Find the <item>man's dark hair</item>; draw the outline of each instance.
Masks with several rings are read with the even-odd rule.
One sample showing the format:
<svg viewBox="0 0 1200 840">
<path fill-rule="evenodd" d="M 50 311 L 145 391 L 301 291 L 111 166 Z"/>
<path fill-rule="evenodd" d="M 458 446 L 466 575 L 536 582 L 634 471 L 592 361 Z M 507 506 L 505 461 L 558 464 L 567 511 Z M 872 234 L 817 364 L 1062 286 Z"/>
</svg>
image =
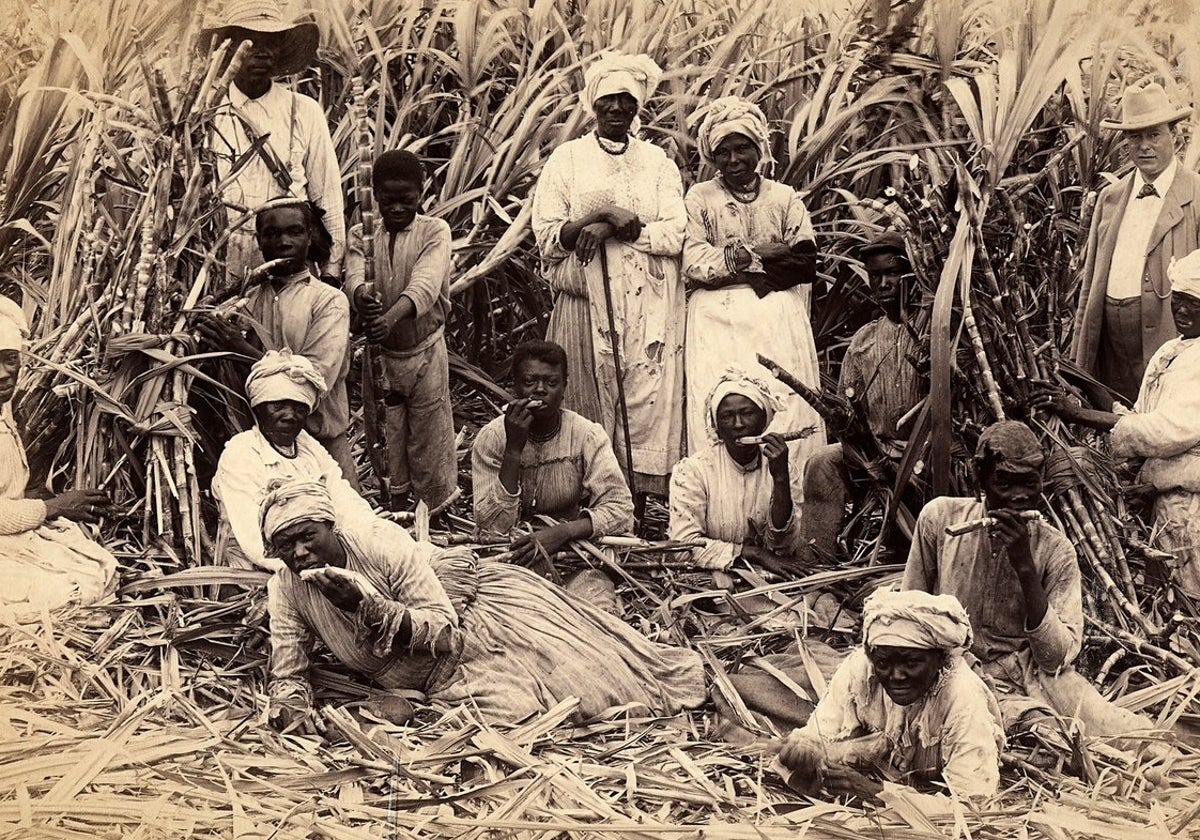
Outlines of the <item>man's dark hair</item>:
<svg viewBox="0 0 1200 840">
<path fill-rule="evenodd" d="M 562 346 L 552 341 L 533 340 L 522 343 L 515 348 L 510 363 L 510 375 L 515 379 L 524 363 L 531 360 L 538 361 L 548 365 L 555 366 L 562 372 L 563 377 L 567 378 L 568 368 L 568 363 L 566 351 Z"/>
<path fill-rule="evenodd" d="M 420 184 L 424 184 L 424 168 L 419 158 L 414 154 L 405 150 L 389 150 L 378 157 L 375 161 L 372 168 L 372 186 L 377 188 L 384 180 L 399 180 L 410 181 Z"/>
</svg>

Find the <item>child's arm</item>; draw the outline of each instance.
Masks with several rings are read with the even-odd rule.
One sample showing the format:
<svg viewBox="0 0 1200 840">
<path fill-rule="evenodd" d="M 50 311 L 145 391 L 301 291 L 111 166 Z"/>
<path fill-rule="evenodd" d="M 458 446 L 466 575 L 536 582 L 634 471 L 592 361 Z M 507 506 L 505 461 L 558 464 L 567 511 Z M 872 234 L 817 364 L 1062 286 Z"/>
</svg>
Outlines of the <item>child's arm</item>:
<svg viewBox="0 0 1200 840">
<path fill-rule="evenodd" d="M 419 254 L 414 262 L 407 284 L 397 300 L 381 317 L 389 331 L 393 325 L 403 320 L 424 315 L 430 311 L 439 298 L 446 294 L 451 264 L 451 232 L 448 224 L 442 219 L 431 219 L 425 224 L 430 233 L 418 246 Z"/>
</svg>

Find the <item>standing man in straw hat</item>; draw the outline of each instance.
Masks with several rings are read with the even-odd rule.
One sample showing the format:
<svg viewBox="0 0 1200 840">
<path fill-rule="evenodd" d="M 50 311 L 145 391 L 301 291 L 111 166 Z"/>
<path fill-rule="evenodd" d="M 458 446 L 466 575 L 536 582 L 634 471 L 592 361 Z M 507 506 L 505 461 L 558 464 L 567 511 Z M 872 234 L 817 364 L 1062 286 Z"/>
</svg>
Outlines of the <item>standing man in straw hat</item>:
<svg viewBox="0 0 1200 840">
<path fill-rule="evenodd" d="M 1147 364 L 1160 346 L 1177 335 L 1170 308 L 1170 287 L 1166 274 L 1172 257 L 1188 255 L 1200 245 L 1200 176 L 1181 167 L 1176 158 L 1174 125 L 1192 112 L 1190 107 L 1172 105 L 1161 85 L 1153 83 L 1128 88 L 1122 96 L 1120 120 L 1102 120 L 1102 128 L 1121 130 L 1135 171 L 1100 192 L 1093 216 L 1087 246 L 1071 354 L 1074 361 L 1132 405 Z"/>
<path fill-rule="evenodd" d="M 285 22 L 276 0 L 231 0 L 225 4 L 223 20 L 201 32 L 201 44 L 215 50 L 228 38 L 231 57 L 243 42 L 248 42 L 228 93 L 216 117 L 213 145 L 221 178 L 227 178 L 236 162 L 249 151 L 253 154 L 222 194 L 230 210 L 230 221 L 253 211 L 272 198 L 291 197 L 312 202 L 328 235 L 322 235 L 327 252 L 317 254 L 319 273 L 327 282 L 339 285 L 345 239 L 344 210 L 339 167 L 325 114 L 317 101 L 276 84 L 273 79 L 298 73 L 312 64 L 320 37 L 315 21 Z M 240 277 L 261 260 L 254 236 L 253 214 L 230 237 L 226 263 L 231 276 Z M 254 154 L 255 142 L 262 142 L 259 151 Z"/>
</svg>

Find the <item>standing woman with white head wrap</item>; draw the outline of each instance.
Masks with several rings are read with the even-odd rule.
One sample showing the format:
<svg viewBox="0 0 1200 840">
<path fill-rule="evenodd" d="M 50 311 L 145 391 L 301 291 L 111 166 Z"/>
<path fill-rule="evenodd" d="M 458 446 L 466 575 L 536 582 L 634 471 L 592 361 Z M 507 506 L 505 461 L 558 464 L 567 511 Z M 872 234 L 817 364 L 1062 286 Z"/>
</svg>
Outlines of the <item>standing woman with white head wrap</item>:
<svg viewBox="0 0 1200 840">
<path fill-rule="evenodd" d="M 595 130 L 554 150 L 539 177 L 533 204 L 533 228 L 556 301 L 545 338 L 566 348 L 572 384 L 563 406 L 605 427 L 622 462 L 626 455 L 599 249 L 605 252 L 627 406 L 635 492 L 665 493 L 669 471 L 681 454 L 683 369 L 684 301 L 679 265 L 685 219 L 679 170 L 661 149 L 630 134 L 639 110 L 657 86 L 661 71 L 649 57 L 606 53 L 587 69 L 582 102 L 596 120 Z"/>
<path fill-rule="evenodd" d="M 815 278 L 816 248 L 811 220 L 802 199 L 791 187 L 764 177 L 760 172 L 770 160 L 768 124 L 756 105 L 733 96 L 714 100 L 696 114 L 697 140 L 703 160 L 718 170 L 717 176 L 690 189 L 685 202 L 688 218 L 683 251 L 683 269 L 688 290 L 686 356 L 688 453 L 693 455 L 712 442 L 704 422 L 705 398 L 727 364 L 735 364 L 770 378 L 770 374 L 756 363 L 756 353 L 769 357 L 813 388 L 819 388 L 818 363 L 810 316 L 810 285 Z M 820 432 L 790 446 L 793 483 L 798 489 L 806 456 L 825 443 L 822 421 L 811 407 L 779 382 L 771 386 L 785 403 L 771 428 L 784 431 L 816 425 Z"/>
<path fill-rule="evenodd" d="M 1200 276 L 1200 249 L 1181 259 L 1173 259 L 1166 273 L 1171 285 L 1171 310 L 1179 336 L 1163 344 L 1148 363 L 1132 413 L 1115 402 L 1116 414 L 1079 407 L 1061 396 L 1048 397 L 1046 406 L 1064 419 L 1104 431 L 1110 430 L 1114 456 L 1124 458 L 1145 458 L 1138 481 L 1155 488 L 1154 525 L 1160 547 L 1176 556 L 1175 583 L 1192 597 L 1200 597 L 1200 385 Z"/>
<path fill-rule="evenodd" d="M 112 592 L 116 584 L 117 562 L 109 552 L 91 539 L 72 521 L 96 523 L 111 502 L 104 490 L 71 490 L 45 500 L 24 497 L 30 475 L 25 452 L 11 409 L 29 330 L 22 309 L 11 299 L 0 295 L 0 579 L 5 583 L 0 595 L 0 621 L 35 621 L 43 611 L 73 604 L 90 605 Z"/>
</svg>

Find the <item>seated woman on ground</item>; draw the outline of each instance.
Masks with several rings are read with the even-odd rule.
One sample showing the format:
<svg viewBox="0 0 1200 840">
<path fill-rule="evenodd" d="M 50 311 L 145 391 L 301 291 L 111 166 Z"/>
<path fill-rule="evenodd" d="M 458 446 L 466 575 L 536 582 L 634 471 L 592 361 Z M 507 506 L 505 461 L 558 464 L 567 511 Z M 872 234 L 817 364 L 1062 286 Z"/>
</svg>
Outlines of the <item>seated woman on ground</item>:
<svg viewBox="0 0 1200 840">
<path fill-rule="evenodd" d="M 669 534 L 672 540 L 703 542 L 693 553 L 693 561 L 699 569 L 726 570 L 739 559 L 786 576 L 793 570 L 790 563 L 796 532 L 787 443 L 777 434 L 764 434 L 778 407 L 768 384 L 738 368 L 729 368 L 717 382 L 708 397 L 706 419 L 716 434 L 717 442 L 677 463 L 671 476 L 669 500 Z"/>
<path fill-rule="evenodd" d="M 971 625 L 965 610 L 955 597 L 914 591 L 896 592 L 880 590 L 867 599 L 863 613 L 863 646 L 853 651 L 834 674 L 827 691 L 804 727 L 790 733 L 778 756 L 790 786 L 812 797 L 821 791 L 873 798 L 883 789 L 878 777 L 923 788 L 941 783 L 958 797 L 995 795 L 999 781 L 999 755 L 1004 739 L 999 709 L 991 692 L 962 658 L 971 643 Z"/>
<path fill-rule="evenodd" d="M 503 415 L 481 428 L 473 446 L 472 465 L 476 524 L 480 531 L 508 534 L 521 522 L 533 523 L 533 534 L 522 534 L 513 541 L 517 560 L 532 560 L 539 547 L 552 556 L 572 540 L 623 533 L 632 530 L 634 518 L 632 496 L 603 426 L 561 406 L 568 385 L 566 353 L 560 345 L 546 341 L 528 341 L 516 347 L 510 364 L 515 398 Z M 534 518 L 540 513 L 560 520 L 555 526 L 544 526 Z"/>
<path fill-rule="evenodd" d="M 221 454 L 211 488 L 220 505 L 217 563 L 242 568 L 260 567 L 275 571 L 283 565 L 266 557 L 257 518 L 258 507 L 271 480 L 282 478 L 324 478 L 344 517 L 375 518 L 373 509 L 344 478 L 342 469 L 325 447 L 304 429 L 307 418 L 325 390 L 325 380 L 308 358 L 285 351 L 268 351 L 254 364 L 246 381 L 246 391 L 255 419 L 255 427 L 231 437 Z"/>
<path fill-rule="evenodd" d="M 104 548 L 89 538 L 75 522 L 96 523 L 107 511 L 111 500 L 103 490 L 76 489 L 43 500 L 25 496 L 30 472 L 13 413 L 12 405 L 29 329 L 21 307 L 9 298 L 0 295 L 0 578 L 5 582 L 0 601 L 0 620 L 23 622 L 37 621 L 44 611 L 75 604 L 89 605 L 112 593 L 117 583 L 117 560 Z"/>
<path fill-rule="evenodd" d="M 307 675 L 313 641 L 319 638 L 344 665 L 385 688 L 421 689 L 438 709 L 467 704 L 485 721 L 514 723 L 547 710 L 569 697 L 580 698 L 573 719 L 590 719 L 617 705 L 638 704 L 659 715 L 699 706 L 705 699 L 704 671 L 699 655 L 687 649 L 653 643 L 625 624 L 527 570 L 510 564 L 478 562 L 467 549 L 440 549 L 413 540 L 400 526 L 378 517 L 368 522 L 343 519 L 322 482 L 292 480 L 278 485 L 263 500 L 260 516 L 263 538 L 286 566 L 268 584 L 271 637 L 270 673 L 271 721 L 281 727 L 297 726 L 312 713 L 312 691 Z"/>
</svg>

